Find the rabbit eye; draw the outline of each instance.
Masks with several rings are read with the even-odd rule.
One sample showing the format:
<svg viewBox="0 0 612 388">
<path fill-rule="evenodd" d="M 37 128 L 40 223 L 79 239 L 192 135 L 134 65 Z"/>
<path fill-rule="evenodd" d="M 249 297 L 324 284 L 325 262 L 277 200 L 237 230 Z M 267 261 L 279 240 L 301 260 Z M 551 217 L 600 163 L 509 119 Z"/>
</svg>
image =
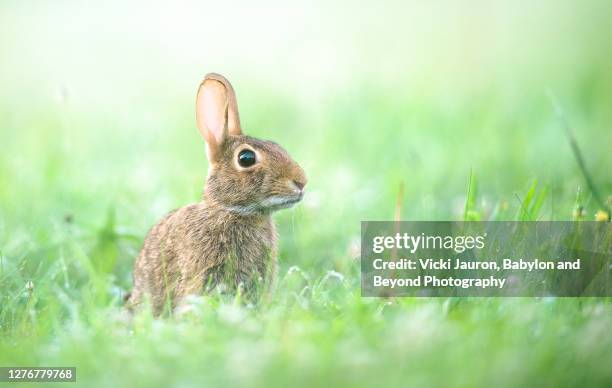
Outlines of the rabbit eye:
<svg viewBox="0 0 612 388">
<path fill-rule="evenodd" d="M 242 167 L 248 167 L 253 166 L 256 162 L 256 156 L 255 154 L 252 150 L 246 149 L 239 152 L 238 157 L 238 164 Z"/>
</svg>

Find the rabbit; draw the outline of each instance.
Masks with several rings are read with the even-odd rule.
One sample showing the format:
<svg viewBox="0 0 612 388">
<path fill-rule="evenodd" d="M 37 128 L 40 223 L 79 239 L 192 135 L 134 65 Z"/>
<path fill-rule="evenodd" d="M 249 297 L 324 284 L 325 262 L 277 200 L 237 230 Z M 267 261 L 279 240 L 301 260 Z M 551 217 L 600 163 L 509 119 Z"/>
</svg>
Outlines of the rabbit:
<svg viewBox="0 0 612 388">
<path fill-rule="evenodd" d="M 240 289 L 246 295 L 258 295 L 257 291 L 273 284 L 276 269 L 277 235 L 271 215 L 275 211 L 293 206 L 302 200 L 307 179 L 302 168 L 276 143 L 247 136 L 242 133 L 234 88 L 226 78 L 218 74 L 211 73 L 206 75 L 198 90 L 196 100 L 196 118 L 197 126 L 206 143 L 206 151 L 209 167 L 202 200 L 173 211 L 167 215 L 150 230 L 134 265 L 132 292 L 126 297 L 128 308 L 133 311 L 147 298 L 155 315 L 174 310 L 190 295 L 199 294 L 218 286 L 236 292 Z"/>
</svg>

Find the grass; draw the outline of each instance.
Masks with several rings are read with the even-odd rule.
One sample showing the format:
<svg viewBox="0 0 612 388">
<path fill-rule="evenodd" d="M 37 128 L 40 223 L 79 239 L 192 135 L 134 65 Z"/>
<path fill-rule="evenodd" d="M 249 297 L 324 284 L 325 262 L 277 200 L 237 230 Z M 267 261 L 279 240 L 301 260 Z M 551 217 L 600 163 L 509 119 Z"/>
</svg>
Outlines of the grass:
<svg viewBox="0 0 612 388">
<path fill-rule="evenodd" d="M 323 151 L 310 161 L 311 197 L 296 209 L 277 215 L 281 237 L 279 282 L 271 301 L 249 307 L 233 299 L 213 294 L 194 300 L 194 313 L 187 317 L 158 320 L 143 311 L 129 324 L 122 313 L 121 297 L 130 288 L 131 265 L 148 227 L 165 211 L 184 202 L 184 189 L 194 201 L 205 166 L 193 168 L 178 176 L 171 173 L 175 166 L 160 165 L 146 188 L 133 183 L 133 172 L 102 158 L 86 163 L 99 169 L 94 172 L 73 175 L 72 155 L 49 138 L 43 153 L 29 152 L 32 170 L 11 170 L 4 158 L 1 249 L 0 365 L 77 365 L 79 383 L 88 386 L 190 386 L 199 384 L 261 386 L 366 385 L 503 386 L 531 385 L 536 386 L 605 386 L 610 380 L 612 306 L 607 299 L 372 299 L 360 297 L 356 239 L 360 219 L 390 219 L 399 211 L 403 219 L 570 219 L 575 195 L 580 179 L 572 170 L 554 171 L 545 186 L 519 177 L 525 188 L 500 198 L 492 190 L 495 174 L 461 171 L 455 185 L 452 170 L 437 166 L 434 156 L 418 166 L 426 172 L 405 169 L 410 160 L 402 160 L 403 148 L 375 155 L 361 136 L 344 139 L 337 132 L 332 138 L 340 150 L 334 154 Z M 183 155 L 164 150 L 166 162 L 182 164 Z M 407 180 L 403 204 L 398 208 L 395 201 L 402 180 Z M 597 208 L 586 198 L 579 202 L 589 215 Z M 463 204 L 454 213 L 449 206 L 455 195 Z M 21 138 L 21 144 L 36 149 L 38 140 Z M 128 153 L 117 156 L 130 164 L 139 158 Z M 335 123 L 336 128 L 353 128 L 348 117 L 342 116 L 346 122 Z M 99 139 L 82 144 L 95 153 Z M 445 134 L 433 134 L 430 143 L 443 142 Z M 504 157 L 509 149 L 484 150 Z M 528 175 L 510 164 L 505 171 Z M 490 107 L 483 106 L 481 114 L 491 117 Z M 409 146 L 410 135 L 396 134 Z M 442 180 L 450 187 L 436 191 Z M 155 151 L 146 156 L 155 165 Z M 115 186 L 105 191 L 107 178 Z M 453 190 L 462 184 L 470 189 Z M 385 109 L 383 96 L 378 109 Z M 556 144 L 563 148 L 563 137 Z"/>
<path fill-rule="evenodd" d="M 294 19 L 275 16 L 243 28 L 256 38 L 238 48 L 231 66 L 218 47 L 206 40 L 190 42 L 201 30 L 138 30 L 118 16 L 115 30 L 105 24 L 114 14 L 76 18 L 71 7 L 29 13 L 31 5 L 16 2 L 3 6 L 0 40 L 8 55 L 0 67 L 3 86 L 0 95 L 0 365 L 77 366 L 78 385 L 90 387 L 123 386 L 370 386 L 609 386 L 612 381 L 612 307 L 609 298 L 409 298 L 387 299 L 361 298 L 359 286 L 359 228 L 361 220 L 592 220 L 600 207 L 588 188 L 546 91 L 554 91 L 583 154 L 585 165 L 605 202 L 612 192 L 610 140 L 612 85 L 610 49 L 603 36 L 609 36 L 609 3 L 595 1 L 587 11 L 580 3 L 543 3 L 534 10 L 509 9 L 491 15 L 508 17 L 498 24 L 454 24 L 458 9 L 432 10 L 411 6 L 411 23 L 399 23 L 404 5 L 392 4 L 375 12 L 389 18 L 371 18 L 367 10 L 356 10 L 352 17 L 371 24 L 367 34 L 347 19 L 342 8 L 331 9 L 311 37 L 295 33 L 301 24 L 280 26 L 290 35 L 276 39 L 276 22 Z M 192 315 L 154 320 L 145 310 L 128 323 L 120 299 L 131 286 L 131 267 L 148 229 L 167 211 L 199 199 L 206 171 L 204 146 L 194 126 L 193 97 L 200 76 L 209 69 L 226 73 L 237 90 L 243 124 L 249 134 L 278 141 L 302 164 L 309 178 L 307 197 L 297 208 L 276 214 L 280 239 L 278 284 L 271 299 L 252 307 L 222 294 L 194 298 Z M 170 54 L 146 40 L 168 34 L 179 43 Z M 257 59 L 273 50 L 278 68 Z M 220 60 L 194 56 L 195 44 Z M 227 37 L 232 49 L 249 36 Z M 432 33 L 426 21 L 450 28 Z M 312 9 L 304 18 L 323 17 Z"/>
</svg>

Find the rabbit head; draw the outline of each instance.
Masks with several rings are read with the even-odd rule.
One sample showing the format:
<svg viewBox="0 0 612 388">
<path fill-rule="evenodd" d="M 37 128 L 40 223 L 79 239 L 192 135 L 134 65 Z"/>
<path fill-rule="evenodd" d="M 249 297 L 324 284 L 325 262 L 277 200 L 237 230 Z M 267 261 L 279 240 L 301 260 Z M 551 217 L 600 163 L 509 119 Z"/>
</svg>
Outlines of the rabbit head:
<svg viewBox="0 0 612 388">
<path fill-rule="evenodd" d="M 302 199 L 307 180 L 303 170 L 288 154 L 283 148 L 274 142 L 258 139 L 244 135 L 241 129 L 235 93 L 229 81 L 219 74 L 207 74 L 198 91 L 196 103 L 196 115 L 198 128 L 206 142 L 207 157 L 209 162 L 209 170 L 204 193 L 204 197 L 208 206 L 218 206 L 230 211 L 243 214 L 267 214 L 279 209 L 291 207 Z"/>
</svg>

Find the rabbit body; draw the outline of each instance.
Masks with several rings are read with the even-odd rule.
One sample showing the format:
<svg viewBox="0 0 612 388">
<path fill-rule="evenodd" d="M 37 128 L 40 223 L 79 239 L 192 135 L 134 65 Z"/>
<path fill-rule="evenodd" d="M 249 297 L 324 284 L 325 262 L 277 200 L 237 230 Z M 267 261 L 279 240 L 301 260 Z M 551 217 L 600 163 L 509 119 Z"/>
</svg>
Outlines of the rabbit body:
<svg viewBox="0 0 612 388">
<path fill-rule="evenodd" d="M 204 289 L 222 285 L 232 289 L 242 287 L 246 290 L 250 290 L 263 281 L 272 282 L 276 261 L 276 235 L 274 225 L 269 215 L 242 215 L 226 211 L 222 209 L 208 208 L 203 201 L 179 209 L 169 214 L 150 231 L 134 267 L 134 289 L 131 296 L 131 304 L 138 304 L 145 293 L 149 295 L 152 308 L 157 313 L 161 312 L 165 303 L 172 303 L 172 308 L 186 296 L 199 293 Z"/>
</svg>

